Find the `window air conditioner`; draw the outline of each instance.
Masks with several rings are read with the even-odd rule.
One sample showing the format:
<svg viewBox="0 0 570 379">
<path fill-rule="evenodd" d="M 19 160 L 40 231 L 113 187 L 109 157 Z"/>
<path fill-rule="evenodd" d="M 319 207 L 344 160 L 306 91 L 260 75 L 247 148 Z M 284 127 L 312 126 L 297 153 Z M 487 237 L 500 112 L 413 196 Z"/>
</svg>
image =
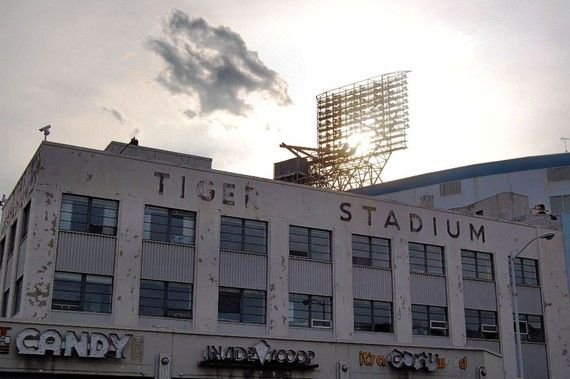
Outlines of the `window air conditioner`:
<svg viewBox="0 0 570 379">
<path fill-rule="evenodd" d="M 481 331 L 484 333 L 497 333 L 498 331 L 498 329 L 496 325 L 490 324 L 482 324 L 481 327 Z"/>
<path fill-rule="evenodd" d="M 430 329 L 437 330 L 447 330 L 447 328 L 448 326 L 446 321 L 439 321 L 431 320 L 430 323 Z"/>
<path fill-rule="evenodd" d="M 311 319 L 311 327 L 316 328 L 331 328 L 332 326 L 332 322 L 331 320 L 315 319 Z"/>
</svg>

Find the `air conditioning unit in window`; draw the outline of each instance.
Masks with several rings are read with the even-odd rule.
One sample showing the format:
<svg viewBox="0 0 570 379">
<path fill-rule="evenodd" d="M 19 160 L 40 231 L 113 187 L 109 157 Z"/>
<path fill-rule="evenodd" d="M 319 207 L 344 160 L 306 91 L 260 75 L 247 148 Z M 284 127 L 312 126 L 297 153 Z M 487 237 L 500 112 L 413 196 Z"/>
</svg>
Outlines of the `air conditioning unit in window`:
<svg viewBox="0 0 570 379">
<path fill-rule="evenodd" d="M 484 333 L 497 333 L 498 331 L 498 329 L 496 325 L 490 324 L 482 324 L 481 327 L 481 331 Z"/>
<path fill-rule="evenodd" d="M 311 327 L 316 328 L 332 328 L 332 322 L 331 320 L 315 319 L 311 319 Z"/>
<path fill-rule="evenodd" d="M 431 320 L 430 323 L 430 329 L 435 330 L 447 330 L 448 326 L 447 322 L 445 321 L 439 321 Z"/>
</svg>

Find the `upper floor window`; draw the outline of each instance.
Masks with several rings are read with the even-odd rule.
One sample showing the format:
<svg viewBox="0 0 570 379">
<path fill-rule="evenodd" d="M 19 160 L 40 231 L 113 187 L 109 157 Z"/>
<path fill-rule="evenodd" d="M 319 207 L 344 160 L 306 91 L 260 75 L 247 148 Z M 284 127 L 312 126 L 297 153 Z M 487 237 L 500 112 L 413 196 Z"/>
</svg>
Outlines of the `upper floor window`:
<svg viewBox="0 0 570 379">
<path fill-rule="evenodd" d="M 290 226 L 289 241 L 289 250 L 290 256 L 304 257 L 316 260 L 327 261 L 331 260 L 331 231 L 295 226 Z"/>
<path fill-rule="evenodd" d="M 462 270 L 464 279 L 472 279 L 493 280 L 493 268 L 492 255 L 489 253 L 478 252 L 467 250 L 461 250 L 462 258 Z"/>
<path fill-rule="evenodd" d="M 388 302 L 354 299 L 354 329 L 360 331 L 385 332 L 390 333 L 393 331 L 392 316 L 392 303 Z"/>
<path fill-rule="evenodd" d="M 390 240 L 381 238 L 371 237 L 352 234 L 352 246 L 353 264 L 385 268 L 390 270 L 391 264 Z"/>
<path fill-rule="evenodd" d="M 11 257 L 14 252 L 16 238 L 17 222 L 16 220 L 11 226 L 10 228 L 8 240 L 8 257 Z"/>
<path fill-rule="evenodd" d="M 22 295 L 23 285 L 23 277 L 21 277 L 16 281 L 15 286 L 15 291 L 14 295 L 15 295 L 14 303 L 14 307 L 13 314 L 15 315 L 19 313 L 20 312 Z"/>
<path fill-rule="evenodd" d="M 253 220 L 222 216 L 221 221 L 220 249 L 225 250 L 241 251 L 262 254 L 267 254 L 267 223 L 262 221 Z"/>
<path fill-rule="evenodd" d="M 68 194 L 62 194 L 62 204 L 60 216 L 60 230 L 73 231 L 116 236 L 118 209 L 118 201 L 95 198 Z"/>
<path fill-rule="evenodd" d="M 545 342 L 545 333 L 543 319 L 542 315 L 523 314 L 519 314 L 519 321 L 521 337 L 521 341 L 536 342 Z"/>
<path fill-rule="evenodd" d="M 265 291 L 256 290 L 221 287 L 219 289 L 218 320 L 225 321 L 247 323 L 264 324 L 266 317 L 266 295 Z"/>
<path fill-rule="evenodd" d="M 444 268 L 443 247 L 431 245 L 415 243 L 409 242 L 410 272 L 417 272 L 442 275 L 445 273 Z"/>
<path fill-rule="evenodd" d="M 515 274 L 516 284 L 532 285 L 536 286 L 539 284 L 538 269 L 538 261 L 534 259 L 524 258 L 515 258 Z"/>
<path fill-rule="evenodd" d="M 289 298 L 289 326 L 299 327 L 332 328 L 332 297 L 290 293 Z"/>
<path fill-rule="evenodd" d="M 2 303 L 2 313 L 1 311 L 0 317 L 6 317 L 7 315 L 7 310 L 9 297 L 10 291 L 9 289 L 4 292 L 4 295 Z"/>
<path fill-rule="evenodd" d="M 195 241 L 195 228 L 196 214 L 193 212 L 156 207 L 147 205 L 145 209 L 143 235 L 143 239 L 157 241 L 174 243 L 188 245 L 194 245 Z"/>
<path fill-rule="evenodd" d="M 107 276 L 62 272 L 56 272 L 54 278 L 54 286 L 52 304 L 52 309 L 90 312 L 111 313 L 112 296 L 113 288 L 113 278 Z"/>
<path fill-rule="evenodd" d="M 446 307 L 426 305 L 416 305 L 412 304 L 412 319 L 413 335 L 429 335 L 448 336 L 447 311 Z"/>
<path fill-rule="evenodd" d="M 493 311 L 476 310 L 470 309 L 465 309 L 466 335 L 467 338 L 489 339 L 497 340 L 499 335 L 498 333 L 497 312 Z"/>
<path fill-rule="evenodd" d="M 192 284 L 147 280 L 141 280 L 139 307 L 139 315 L 164 317 L 181 318 L 189 319 L 192 318 Z"/>
<path fill-rule="evenodd" d="M 3 265 L 3 261 L 4 255 L 5 242 L 6 240 L 4 237 L 0 242 L 0 269 Z"/>
<path fill-rule="evenodd" d="M 23 241 L 27 236 L 29 227 L 30 217 L 31 200 L 26 206 L 23 211 L 22 226 L 21 230 L 20 241 Z"/>
</svg>

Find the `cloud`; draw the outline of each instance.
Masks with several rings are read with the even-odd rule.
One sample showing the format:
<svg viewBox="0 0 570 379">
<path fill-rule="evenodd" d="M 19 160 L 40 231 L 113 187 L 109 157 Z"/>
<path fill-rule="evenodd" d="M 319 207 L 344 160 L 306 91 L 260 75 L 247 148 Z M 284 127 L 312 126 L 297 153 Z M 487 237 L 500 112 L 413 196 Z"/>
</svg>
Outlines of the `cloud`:
<svg viewBox="0 0 570 379">
<path fill-rule="evenodd" d="M 250 51 L 239 34 L 224 26 L 213 27 L 202 18 L 191 18 L 182 11 L 174 10 L 164 25 L 164 36 L 160 38 L 151 38 L 146 45 L 164 60 L 166 67 L 157 77 L 157 81 L 172 94 L 184 94 L 198 97 L 200 104 L 199 113 L 208 114 L 219 110 L 238 115 L 245 115 L 253 107 L 245 101 L 248 95 L 259 94 L 274 101 L 280 105 L 292 104 L 287 89 L 287 83 L 274 71 L 265 66 L 256 52 Z"/>
<path fill-rule="evenodd" d="M 117 110 L 112 108 L 102 107 L 102 110 L 107 113 L 108 113 L 114 117 L 121 125 L 123 125 L 127 123 L 127 119 L 126 118 L 121 112 Z"/>
</svg>

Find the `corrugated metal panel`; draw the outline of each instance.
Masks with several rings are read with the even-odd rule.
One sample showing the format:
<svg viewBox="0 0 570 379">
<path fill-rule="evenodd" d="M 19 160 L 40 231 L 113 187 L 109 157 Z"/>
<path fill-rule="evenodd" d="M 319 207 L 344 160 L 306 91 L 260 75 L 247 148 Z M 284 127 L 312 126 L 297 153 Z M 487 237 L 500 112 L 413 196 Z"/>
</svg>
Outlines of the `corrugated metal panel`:
<svg viewBox="0 0 570 379">
<path fill-rule="evenodd" d="M 17 278 L 19 278 L 23 273 L 27 249 L 27 238 L 21 242 L 21 243 L 19 247 L 18 257 L 17 268 Z"/>
<path fill-rule="evenodd" d="M 442 306 L 447 306 L 446 281 L 445 277 L 420 273 L 411 273 L 411 299 L 413 304 L 420 304 Z"/>
<path fill-rule="evenodd" d="M 266 290 L 267 286 L 267 256 L 265 255 L 240 252 L 220 251 L 220 286 Z"/>
<path fill-rule="evenodd" d="M 518 297 L 519 313 L 536 314 L 542 314 L 542 309 L 541 292 L 539 287 L 523 286 L 517 286 Z"/>
<path fill-rule="evenodd" d="M 102 235 L 60 231 L 58 238 L 58 245 L 56 269 L 62 271 L 84 272 L 89 273 L 107 275 L 113 275 L 114 271 L 114 263 L 116 238 Z"/>
<path fill-rule="evenodd" d="M 545 344 L 527 343 L 522 343 L 523 366 L 525 378 L 548 378 L 548 363 L 546 346 Z"/>
<path fill-rule="evenodd" d="M 388 270 L 384 270 L 370 267 L 357 266 L 353 266 L 353 290 L 354 298 L 361 299 L 388 301 L 392 301 L 393 297 L 392 292 L 392 272 Z"/>
<path fill-rule="evenodd" d="M 464 293 L 464 306 L 465 308 L 481 310 L 497 310 L 495 283 L 477 280 L 464 279 L 463 283 Z"/>
<path fill-rule="evenodd" d="M 290 258 L 289 265 L 289 286 L 290 292 L 310 294 L 326 296 L 332 296 L 332 264 L 329 262 L 325 262 L 306 260 L 302 259 Z"/>
<path fill-rule="evenodd" d="M 483 348 L 500 354 L 500 343 L 499 341 L 487 340 L 474 340 L 468 339 L 466 345 L 466 346 L 479 348 Z"/>
<path fill-rule="evenodd" d="M 148 241 L 143 241 L 142 258 L 141 278 L 146 279 L 193 283 L 194 265 L 194 260 L 195 252 L 194 247 L 174 244 Z"/>
</svg>

